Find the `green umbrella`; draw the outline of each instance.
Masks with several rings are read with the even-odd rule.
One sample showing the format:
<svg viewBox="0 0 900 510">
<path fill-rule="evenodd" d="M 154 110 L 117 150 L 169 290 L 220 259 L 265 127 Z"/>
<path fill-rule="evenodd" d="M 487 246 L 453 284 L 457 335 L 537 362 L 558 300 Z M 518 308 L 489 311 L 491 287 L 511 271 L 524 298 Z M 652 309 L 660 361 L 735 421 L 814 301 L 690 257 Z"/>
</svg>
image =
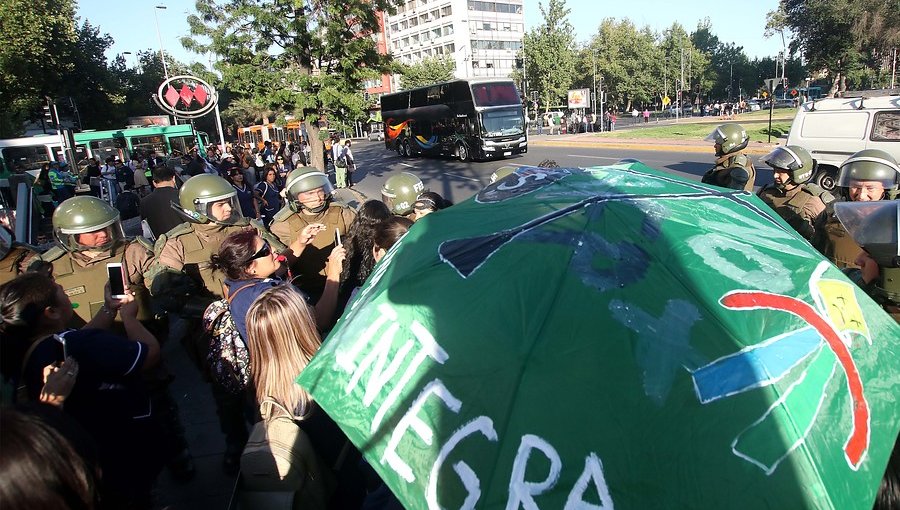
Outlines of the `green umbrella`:
<svg viewBox="0 0 900 510">
<path fill-rule="evenodd" d="M 383 259 L 299 380 L 347 434 L 407 508 L 871 508 L 900 425 L 897 405 L 900 327 L 755 196 L 685 180 L 633 163 L 584 170 L 523 168 L 486 188 L 470 200 L 422 219 Z"/>
</svg>

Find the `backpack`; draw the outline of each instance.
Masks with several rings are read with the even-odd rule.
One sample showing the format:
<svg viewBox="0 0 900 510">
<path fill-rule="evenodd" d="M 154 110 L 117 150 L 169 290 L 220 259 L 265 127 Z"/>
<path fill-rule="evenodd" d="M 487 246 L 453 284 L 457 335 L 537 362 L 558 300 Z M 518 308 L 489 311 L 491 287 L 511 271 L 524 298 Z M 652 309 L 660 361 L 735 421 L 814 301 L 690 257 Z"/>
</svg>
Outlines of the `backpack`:
<svg viewBox="0 0 900 510">
<path fill-rule="evenodd" d="M 259 407 L 267 405 L 276 407 L 285 413 L 260 421 L 254 425 L 241 457 L 241 489 L 239 498 L 245 508 L 272 508 L 271 503 L 278 500 L 284 508 L 325 510 L 336 485 L 333 473 L 323 463 L 316 453 L 313 445 L 308 436 L 292 418 L 293 414 L 271 399 L 265 399 Z"/>
<path fill-rule="evenodd" d="M 126 191 L 122 191 L 116 199 L 116 207 L 120 214 L 121 219 L 125 220 L 136 217 L 140 215 L 140 200 L 136 193 Z"/>
<path fill-rule="evenodd" d="M 209 348 L 206 360 L 210 370 L 210 377 L 231 393 L 242 394 L 250 383 L 250 357 L 246 346 L 234 322 L 229 305 L 237 294 L 251 285 L 247 285 L 237 290 L 233 295 L 226 299 L 220 299 L 213 302 L 204 311 L 202 319 L 204 330 L 210 335 Z"/>
<path fill-rule="evenodd" d="M 346 168 L 347 166 L 347 160 L 346 155 L 342 154 L 337 159 L 335 163 L 335 166 L 342 168 Z"/>
</svg>

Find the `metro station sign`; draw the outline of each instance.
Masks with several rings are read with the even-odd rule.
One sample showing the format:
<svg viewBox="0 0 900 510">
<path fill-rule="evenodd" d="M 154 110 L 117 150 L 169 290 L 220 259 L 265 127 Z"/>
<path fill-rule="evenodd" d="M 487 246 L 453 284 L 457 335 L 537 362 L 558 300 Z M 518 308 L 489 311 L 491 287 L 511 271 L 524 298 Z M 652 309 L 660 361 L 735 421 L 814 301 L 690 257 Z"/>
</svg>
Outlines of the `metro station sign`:
<svg viewBox="0 0 900 510">
<path fill-rule="evenodd" d="M 152 98 L 162 110 L 179 118 L 192 119 L 200 117 L 210 112 L 217 105 L 218 95 L 214 88 L 203 80 L 193 76 L 182 75 L 172 77 L 166 80 L 159 86 L 158 91 Z"/>
</svg>

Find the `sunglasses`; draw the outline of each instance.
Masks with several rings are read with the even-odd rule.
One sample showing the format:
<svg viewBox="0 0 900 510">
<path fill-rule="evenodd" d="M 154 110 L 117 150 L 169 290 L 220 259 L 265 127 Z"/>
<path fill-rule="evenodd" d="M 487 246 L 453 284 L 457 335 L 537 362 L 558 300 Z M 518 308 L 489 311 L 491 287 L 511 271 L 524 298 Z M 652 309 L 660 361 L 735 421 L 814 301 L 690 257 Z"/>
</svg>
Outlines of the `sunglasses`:
<svg viewBox="0 0 900 510">
<path fill-rule="evenodd" d="M 253 255 L 249 258 L 247 262 L 248 264 L 253 261 L 265 257 L 270 256 L 272 253 L 271 248 L 268 242 L 264 240 L 263 246 Z"/>
</svg>

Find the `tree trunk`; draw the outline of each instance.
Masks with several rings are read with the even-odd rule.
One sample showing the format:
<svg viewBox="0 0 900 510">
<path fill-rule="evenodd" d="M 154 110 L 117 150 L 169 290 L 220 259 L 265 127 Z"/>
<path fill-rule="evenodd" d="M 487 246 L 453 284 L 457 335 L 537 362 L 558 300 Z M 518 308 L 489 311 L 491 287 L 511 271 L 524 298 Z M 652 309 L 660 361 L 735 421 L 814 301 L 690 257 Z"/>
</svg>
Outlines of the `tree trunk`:
<svg viewBox="0 0 900 510">
<path fill-rule="evenodd" d="M 326 170 L 324 154 L 324 146 L 322 142 L 319 138 L 320 129 L 317 122 L 312 122 L 306 121 L 305 123 L 307 132 L 309 139 L 307 140 L 310 146 L 312 161 L 310 166 L 312 166 L 324 172 Z"/>
<path fill-rule="evenodd" d="M 835 95 L 839 89 L 839 85 L 841 77 L 841 73 L 836 73 L 832 80 L 832 84 L 827 94 L 827 97 L 835 97 Z"/>
<path fill-rule="evenodd" d="M 262 135 L 263 141 L 270 141 L 271 139 L 268 126 L 270 123 L 268 116 L 264 115 L 262 117 L 263 130 L 262 128 Z"/>
</svg>

